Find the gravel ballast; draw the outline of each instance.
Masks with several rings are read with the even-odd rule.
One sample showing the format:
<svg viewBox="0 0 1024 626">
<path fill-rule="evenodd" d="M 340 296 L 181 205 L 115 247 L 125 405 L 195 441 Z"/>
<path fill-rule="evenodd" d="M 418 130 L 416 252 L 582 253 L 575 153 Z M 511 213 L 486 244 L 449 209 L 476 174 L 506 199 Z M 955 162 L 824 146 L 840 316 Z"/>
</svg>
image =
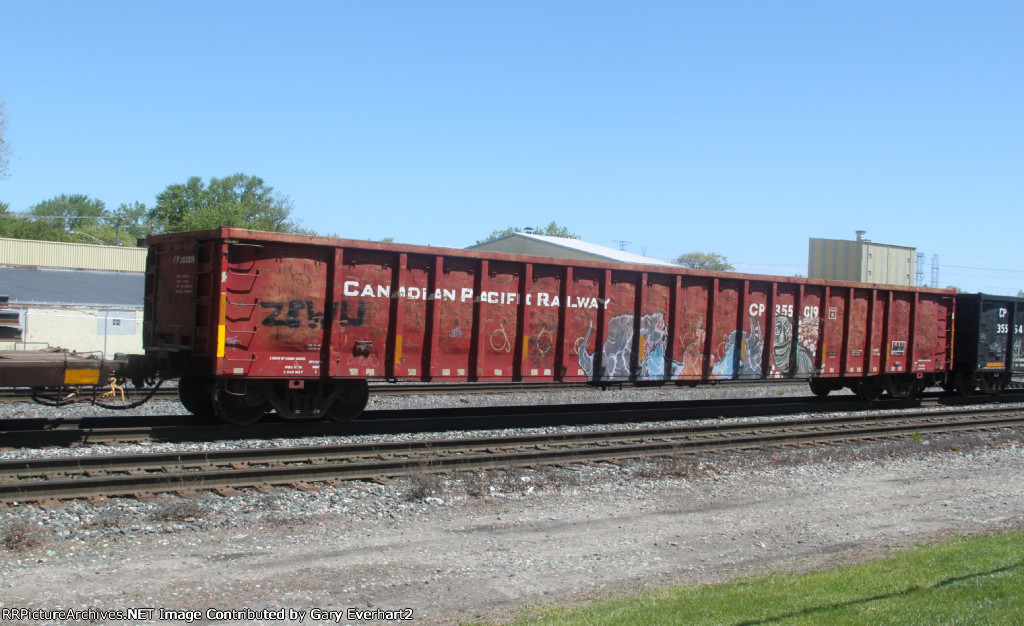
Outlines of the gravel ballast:
<svg viewBox="0 0 1024 626">
<path fill-rule="evenodd" d="M 307 611 L 305 623 L 313 622 L 312 609 L 343 612 L 410 609 L 416 623 L 448 623 L 469 619 L 501 620 L 520 607 L 672 583 L 707 583 L 780 568 L 800 569 L 860 560 L 934 537 L 1020 528 L 1024 519 L 1024 467 L 1020 433 L 1006 430 L 852 445 L 781 449 L 692 457 L 445 475 L 425 474 L 378 483 L 348 483 L 305 490 L 290 489 L 66 503 L 50 508 L 21 504 L 0 509 L 0 608 L 81 609 L 163 608 L 196 611 L 238 609 Z M 725 388 L 671 391 L 653 398 L 650 390 L 540 394 L 548 403 L 613 401 L 734 394 L 777 396 L 780 389 Z M 510 395 L 374 399 L 383 408 L 510 403 Z M 178 405 L 163 403 L 149 409 L 167 415 Z M 10 405 L 27 417 L 32 405 Z"/>
</svg>

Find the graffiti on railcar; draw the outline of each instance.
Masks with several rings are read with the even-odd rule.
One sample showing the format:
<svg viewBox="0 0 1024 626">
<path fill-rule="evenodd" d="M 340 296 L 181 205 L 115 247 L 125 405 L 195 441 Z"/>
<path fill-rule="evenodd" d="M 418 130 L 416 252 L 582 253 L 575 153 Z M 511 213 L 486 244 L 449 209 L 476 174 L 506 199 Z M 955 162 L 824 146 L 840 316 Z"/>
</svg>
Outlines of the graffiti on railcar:
<svg viewBox="0 0 1024 626">
<path fill-rule="evenodd" d="M 750 332 L 739 330 L 734 330 L 729 333 L 725 341 L 719 344 L 719 349 L 717 353 L 723 356 L 712 365 L 711 375 L 716 378 L 746 378 L 762 376 L 761 361 L 763 346 L 763 335 L 760 322 L 755 316 L 749 316 L 749 323 Z"/>
<path fill-rule="evenodd" d="M 772 376 L 779 377 L 811 375 L 814 369 L 812 353 L 798 342 L 794 342 L 793 323 L 792 318 L 786 315 L 776 315 L 775 319 Z"/>
<path fill-rule="evenodd" d="M 822 322 L 818 315 L 818 307 L 810 306 L 804 308 L 804 314 L 799 321 L 798 340 L 799 345 L 805 349 L 813 362 L 815 356 L 820 335 Z"/>
<path fill-rule="evenodd" d="M 552 366 L 553 358 L 554 337 L 551 330 L 547 326 L 542 324 L 535 335 L 528 337 L 526 359 L 533 367 L 540 368 L 547 368 Z"/>
<path fill-rule="evenodd" d="M 705 319 L 704 315 L 699 315 L 693 331 L 684 338 L 682 357 L 680 361 L 672 361 L 672 379 L 694 379 L 703 377 L 703 353 L 706 337 Z"/>
<path fill-rule="evenodd" d="M 358 301 L 355 317 L 349 315 L 349 302 L 345 301 L 335 303 L 328 311 L 318 312 L 312 300 L 301 300 L 295 299 L 288 302 L 286 311 L 284 302 L 260 302 L 260 307 L 272 310 L 262 321 L 263 326 L 298 328 L 302 325 L 302 317 L 305 317 L 306 325 L 314 329 L 322 326 L 326 318 L 334 311 L 338 312 L 337 320 L 340 326 L 360 327 L 364 324 L 366 313 L 366 301 Z"/>
<path fill-rule="evenodd" d="M 498 352 L 510 353 L 512 350 L 512 342 L 505 328 L 504 323 L 501 323 L 498 328 L 492 330 L 489 339 L 490 346 L 493 351 Z"/>
<path fill-rule="evenodd" d="M 668 358 L 667 353 L 669 337 L 665 312 L 654 312 L 641 315 L 639 350 L 635 379 L 640 380 L 667 380 L 700 377 L 702 372 L 702 351 L 705 339 L 704 316 L 700 317 L 694 330 L 684 345 L 681 360 Z M 589 325 L 585 336 L 577 339 L 575 343 L 579 366 L 591 380 L 629 379 L 631 375 L 631 363 L 633 354 L 635 318 L 634 314 L 621 314 L 610 319 L 608 323 L 608 334 L 601 351 L 601 368 L 595 377 L 595 353 L 585 349 L 594 332 L 593 323 Z"/>
</svg>

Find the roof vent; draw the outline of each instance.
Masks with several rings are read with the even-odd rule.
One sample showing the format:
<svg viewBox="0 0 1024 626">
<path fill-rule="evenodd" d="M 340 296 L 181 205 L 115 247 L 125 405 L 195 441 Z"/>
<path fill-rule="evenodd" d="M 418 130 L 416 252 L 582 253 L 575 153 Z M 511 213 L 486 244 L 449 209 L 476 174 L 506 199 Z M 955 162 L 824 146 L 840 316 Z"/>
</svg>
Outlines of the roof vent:
<svg viewBox="0 0 1024 626">
<path fill-rule="evenodd" d="M 861 242 L 865 242 L 869 241 L 865 236 L 867 231 L 863 230 L 857 230 L 856 233 L 856 241 Z"/>
</svg>

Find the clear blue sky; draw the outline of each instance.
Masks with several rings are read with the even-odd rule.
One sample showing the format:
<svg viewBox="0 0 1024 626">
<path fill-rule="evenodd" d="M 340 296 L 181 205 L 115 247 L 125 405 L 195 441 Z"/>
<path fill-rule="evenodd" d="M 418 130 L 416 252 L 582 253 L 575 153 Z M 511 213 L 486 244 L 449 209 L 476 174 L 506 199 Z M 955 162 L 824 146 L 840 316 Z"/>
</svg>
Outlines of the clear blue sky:
<svg viewBox="0 0 1024 626">
<path fill-rule="evenodd" d="M 0 34 L 5 52 L 0 81 L 13 156 L 0 198 L 19 211 L 62 193 L 88 194 L 114 208 L 124 201 L 153 204 L 156 193 L 191 176 L 257 175 L 294 202 L 294 215 L 306 227 L 347 237 L 464 247 L 498 228 L 559 222 L 592 242 L 668 259 L 690 250 L 718 251 L 745 272 L 806 274 L 808 237 L 852 239 L 859 228 L 875 241 L 914 247 L 940 260 L 940 284 L 1013 295 L 1024 288 L 1024 78 L 1024 3 L 927 1 L 541 2 L 7 2 L 0 7 Z"/>
</svg>

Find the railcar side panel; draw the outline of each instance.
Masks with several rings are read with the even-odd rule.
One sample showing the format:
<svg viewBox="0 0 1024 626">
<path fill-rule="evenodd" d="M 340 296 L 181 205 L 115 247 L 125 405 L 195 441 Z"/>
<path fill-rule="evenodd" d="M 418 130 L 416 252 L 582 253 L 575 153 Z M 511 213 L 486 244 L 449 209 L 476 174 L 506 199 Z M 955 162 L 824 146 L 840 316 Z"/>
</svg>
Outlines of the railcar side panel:
<svg viewBox="0 0 1024 626">
<path fill-rule="evenodd" d="M 559 311 L 562 306 L 560 297 L 562 284 L 562 268 L 550 265 L 528 264 L 530 268 L 530 279 L 526 287 L 526 314 L 525 333 L 521 342 L 522 377 L 527 380 L 535 379 L 552 380 L 555 375 L 555 361 L 558 343 Z"/>
<path fill-rule="evenodd" d="M 483 380 L 508 380 L 513 378 L 517 365 L 515 345 L 520 334 L 520 292 L 523 267 L 519 264 L 499 261 L 482 260 L 478 277 L 477 318 L 481 322 L 473 326 L 478 329 L 475 350 L 477 357 L 476 376 Z"/>
<path fill-rule="evenodd" d="M 709 374 L 711 348 L 710 343 L 712 338 L 708 331 L 711 307 L 714 300 L 713 279 L 695 276 L 682 276 L 675 301 L 676 319 L 675 325 L 676 329 L 673 338 L 675 361 L 672 365 L 673 379 L 684 381 L 699 381 L 705 379 Z"/>
<path fill-rule="evenodd" d="M 1017 375 L 1024 375 L 1024 302 L 1019 301 L 1015 301 L 1014 306 L 1013 325 L 1010 331 L 1011 335 L 1009 340 L 1010 346 L 1012 372 Z"/>
<path fill-rule="evenodd" d="M 450 381 L 467 381 L 470 371 L 470 356 L 475 307 L 473 298 L 469 297 L 475 286 L 478 260 L 443 257 L 444 270 L 438 278 L 439 287 L 435 290 L 433 304 L 441 310 L 438 316 L 439 323 L 437 359 L 433 366 L 434 375 Z"/>
<path fill-rule="evenodd" d="M 747 366 L 740 374 L 739 378 L 746 379 L 757 379 L 765 377 L 770 363 L 766 356 L 766 351 L 772 340 L 771 335 L 771 329 L 767 321 L 769 317 L 768 311 L 769 285 L 762 281 L 745 281 L 745 287 L 744 292 L 745 296 L 741 308 L 745 313 L 745 330 L 747 334 L 746 348 L 745 346 Z"/>
<path fill-rule="evenodd" d="M 253 378 L 316 378 L 320 376 L 321 354 L 326 329 L 330 327 L 331 304 L 327 301 L 330 255 L 328 250 L 308 247 L 299 249 L 281 244 L 249 245 L 229 243 L 223 265 L 220 304 L 221 317 L 217 352 L 219 367 L 215 373 L 223 376 Z"/>
<path fill-rule="evenodd" d="M 397 296 L 399 309 L 403 313 L 397 317 L 396 327 L 398 335 L 394 337 L 394 347 L 395 377 L 412 380 L 420 380 L 430 376 L 429 347 L 427 294 L 433 269 L 434 257 L 409 254 L 400 272 Z"/>
<path fill-rule="evenodd" d="M 929 294 L 920 294 L 918 298 L 918 314 L 915 323 L 912 372 L 939 372 L 948 369 L 950 365 L 947 353 L 949 341 L 948 330 L 951 326 L 950 306 L 940 298 Z"/>
<path fill-rule="evenodd" d="M 797 335 L 797 340 L 800 345 L 807 353 L 813 365 L 810 376 L 821 371 L 821 342 L 822 338 L 820 313 L 824 295 L 825 287 L 818 285 L 802 285 L 798 301 L 798 308 L 800 312 Z"/>
<path fill-rule="evenodd" d="M 870 348 L 868 342 L 868 334 L 870 330 L 869 320 L 871 312 L 871 299 L 873 295 L 871 290 L 850 288 L 849 293 L 850 303 L 846 310 L 846 318 L 845 322 L 846 336 L 845 363 L 843 369 L 843 375 L 852 377 L 863 376 L 865 371 L 869 371 Z"/>
<path fill-rule="evenodd" d="M 569 375 L 568 380 L 590 380 L 594 378 L 595 358 L 596 347 L 600 345 L 598 337 L 600 322 L 599 313 L 603 306 L 602 288 L 604 272 L 593 268 L 570 267 L 566 269 L 571 275 L 567 283 L 568 300 L 566 304 L 565 313 L 566 370 Z"/>
<path fill-rule="evenodd" d="M 873 302 L 872 313 L 869 322 L 871 326 L 870 344 L 871 348 L 870 363 L 870 374 L 875 375 L 882 372 L 885 350 L 884 345 L 887 332 L 886 325 L 888 317 L 888 298 L 885 292 L 873 289 L 871 298 Z"/>
<path fill-rule="evenodd" d="M 347 248 L 332 251 L 334 270 L 331 283 L 332 300 L 330 309 L 335 323 L 331 329 L 330 348 L 327 356 L 329 376 L 333 378 L 358 377 L 374 378 L 385 376 L 388 355 L 394 353 L 392 326 L 392 291 L 394 287 L 393 273 L 397 264 L 394 253 Z"/>
<path fill-rule="evenodd" d="M 665 380 L 856 378 L 881 374 L 935 373 L 948 366 L 952 295 L 941 292 L 791 279 L 624 266 L 603 267 L 595 263 L 314 238 L 224 229 L 154 237 L 147 288 L 147 350 L 173 354 L 177 369 L 225 377 L 292 380 L 337 379 L 602 381 Z"/>
<path fill-rule="evenodd" d="M 642 380 L 660 381 L 669 380 L 672 376 L 673 363 L 672 344 L 669 339 L 672 335 L 672 297 L 676 282 L 672 276 L 645 273 L 640 274 L 643 305 L 640 326 L 638 377 Z"/>
<path fill-rule="evenodd" d="M 821 375 L 826 376 L 842 375 L 841 356 L 843 352 L 843 345 L 847 336 L 844 326 L 847 292 L 840 288 L 826 288 L 826 303 L 821 321 L 822 327 L 822 362 L 820 370 Z"/>
<path fill-rule="evenodd" d="M 594 355 L 596 381 L 628 381 L 635 370 L 634 356 L 638 339 L 635 335 L 635 320 L 637 316 L 635 272 L 607 270 L 604 274 L 602 304 L 598 311 L 599 325 L 599 338 L 600 351 Z"/>
<path fill-rule="evenodd" d="M 772 347 L 770 376 L 780 378 L 806 377 L 812 374 L 814 367 L 810 352 L 799 342 L 797 336 L 800 310 L 798 304 L 800 289 L 798 285 L 788 284 L 778 284 L 775 289 L 774 317 L 772 324 Z"/>
<path fill-rule="evenodd" d="M 902 373 L 907 371 L 908 343 L 911 330 L 910 326 L 911 322 L 912 295 L 899 292 L 890 292 L 888 303 L 888 331 L 885 348 L 886 352 L 886 373 Z"/>
</svg>

